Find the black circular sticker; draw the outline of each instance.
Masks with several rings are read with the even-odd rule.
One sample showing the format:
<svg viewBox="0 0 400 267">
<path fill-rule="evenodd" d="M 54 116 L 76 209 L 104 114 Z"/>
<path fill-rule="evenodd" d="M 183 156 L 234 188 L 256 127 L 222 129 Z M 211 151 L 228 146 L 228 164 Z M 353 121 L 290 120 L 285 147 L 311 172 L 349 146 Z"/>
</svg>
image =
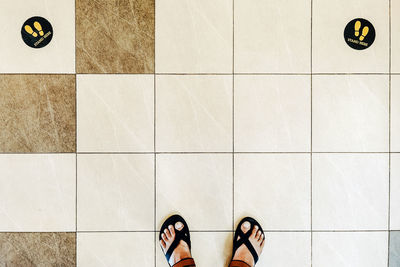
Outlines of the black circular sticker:
<svg viewBox="0 0 400 267">
<path fill-rule="evenodd" d="M 44 47 L 49 44 L 52 39 L 53 35 L 53 30 L 52 26 L 49 21 L 44 18 L 36 16 L 28 19 L 23 25 L 21 31 L 22 38 L 25 43 L 29 46 L 33 48 L 40 48 Z"/>
<path fill-rule="evenodd" d="M 372 24 L 368 20 L 360 18 L 358 18 L 349 22 L 345 28 L 344 33 L 344 37 L 347 44 L 352 48 L 358 50 L 363 50 L 369 47 L 373 44 L 376 35 L 375 30 Z"/>
</svg>

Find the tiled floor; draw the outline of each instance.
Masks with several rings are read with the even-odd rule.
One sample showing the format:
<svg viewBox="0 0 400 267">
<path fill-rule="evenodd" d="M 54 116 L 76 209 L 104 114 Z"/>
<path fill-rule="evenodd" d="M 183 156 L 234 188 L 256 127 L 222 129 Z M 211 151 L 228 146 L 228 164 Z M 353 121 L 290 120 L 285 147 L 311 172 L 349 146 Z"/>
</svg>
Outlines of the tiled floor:
<svg viewBox="0 0 400 267">
<path fill-rule="evenodd" d="M 255 216 L 266 231 L 267 243 L 257 267 L 400 267 L 400 0 L 377 1 L 373 0 L 285 0 L 281 1 L 247 0 L 1 0 L 0 5 L 0 23 L 2 31 L 0 46 L 0 267 L 168 266 L 158 244 L 157 232 L 165 217 L 178 212 L 186 218 L 192 231 L 192 252 L 199 266 L 227 266 L 232 251 L 232 234 L 237 222 L 244 216 Z M 53 25 L 54 36 L 50 44 L 40 49 L 31 49 L 21 40 L 21 28 L 24 21 L 33 16 L 44 16 Z M 347 22 L 360 17 L 367 19 L 374 25 L 377 35 L 372 46 L 363 51 L 351 49 L 342 38 Z"/>
</svg>

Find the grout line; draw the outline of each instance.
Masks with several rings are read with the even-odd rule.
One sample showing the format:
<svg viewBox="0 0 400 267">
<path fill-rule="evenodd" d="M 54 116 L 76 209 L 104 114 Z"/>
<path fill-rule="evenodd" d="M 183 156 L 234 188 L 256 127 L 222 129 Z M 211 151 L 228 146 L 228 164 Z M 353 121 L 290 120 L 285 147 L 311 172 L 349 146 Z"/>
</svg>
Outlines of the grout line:
<svg viewBox="0 0 400 267">
<path fill-rule="evenodd" d="M 269 151 L 263 152 L 255 151 L 241 152 L 243 151 L 227 152 L 217 152 L 213 151 L 207 152 L 201 152 L 192 151 L 188 152 L 75 152 L 77 153 L 71 152 L 0 152 L 0 155 L 50 155 L 54 154 L 55 155 L 59 154 L 88 155 L 136 155 L 134 154 L 141 155 L 148 155 L 157 154 L 155 155 L 164 154 L 399 154 L 400 152 L 359 152 L 355 151 L 351 152 L 342 152 L 344 151 L 336 152 L 305 152 L 307 151 L 299 152 L 286 151 L 280 152 L 275 152 Z"/>
<path fill-rule="evenodd" d="M 157 234 L 159 232 L 156 230 L 80 230 L 76 231 L 71 231 L 14 231 L 16 232 L 10 231 L 0 231 L 0 234 L 30 234 L 35 233 L 39 234 L 43 233 L 68 233 L 72 234 L 79 233 L 153 233 Z M 384 233 L 391 232 L 386 229 L 370 230 L 371 229 L 349 230 L 294 230 L 290 230 L 276 229 L 278 230 L 270 229 L 264 229 L 265 232 L 290 233 L 337 233 L 372 233 L 377 232 Z M 205 233 L 214 233 L 212 232 L 220 233 L 218 232 L 225 233 L 230 233 L 235 231 L 231 229 L 225 230 L 209 230 L 205 229 L 199 230 L 192 230 L 191 228 L 190 232 Z M 399 230 L 391 230 L 398 232 Z"/>
<path fill-rule="evenodd" d="M 168 76 L 175 76 L 179 75 L 186 76 L 231 76 L 232 73 L 0 73 L 0 76 L 13 75 L 145 75 Z M 400 73 L 379 72 L 373 73 L 330 73 L 319 73 L 314 73 L 233 73 L 235 75 L 244 76 L 248 75 L 249 76 L 254 76 L 258 75 L 263 76 L 277 76 L 281 75 L 286 76 L 309 76 L 313 75 L 322 76 L 345 75 L 387 75 L 385 76 L 392 75 L 400 75 Z"/>
<path fill-rule="evenodd" d="M 154 205 L 153 216 L 154 224 L 153 228 L 154 232 L 154 252 L 153 250 L 154 256 L 154 267 L 157 267 L 157 233 L 156 229 L 157 225 L 157 167 L 156 169 L 157 163 L 156 144 L 156 108 L 157 100 L 156 95 L 157 97 L 156 83 L 157 79 L 156 72 L 156 43 L 155 45 L 156 39 L 156 7 L 157 1 L 154 1 L 154 19 L 153 23 L 154 31 L 154 39 L 153 54 L 154 58 L 153 65 L 154 70 L 153 85 L 153 149 L 154 155 L 153 159 L 154 177 L 154 185 L 153 189 L 154 199 Z"/>
<path fill-rule="evenodd" d="M 78 149 L 78 101 L 77 86 L 78 88 L 77 79 L 77 55 L 76 51 L 77 39 L 76 37 L 77 29 L 76 0 L 74 0 L 74 20 L 75 24 L 74 41 L 74 52 L 75 60 L 74 64 L 75 70 L 75 266 L 77 267 L 78 263 L 78 153 L 77 155 Z"/>
<path fill-rule="evenodd" d="M 232 153 L 232 207 L 232 231 L 234 231 L 235 223 L 235 152 L 235 98 L 235 0 L 233 0 L 232 3 Z"/>
<path fill-rule="evenodd" d="M 388 257 L 387 266 L 389 267 L 390 265 L 390 244 L 391 238 L 390 240 L 391 234 L 390 236 L 391 222 L 391 152 L 391 98 L 391 92 L 392 84 L 391 73 L 392 69 L 391 67 L 392 63 L 391 59 L 392 55 L 392 40 L 391 36 L 392 32 L 391 22 L 392 24 L 391 13 L 391 0 L 388 1 L 389 7 L 389 61 L 389 86 L 388 90 L 389 96 L 389 101 L 388 105 L 389 109 L 389 123 L 388 128 L 389 126 L 389 132 L 388 130 L 389 135 L 388 140 L 389 140 L 389 144 L 388 151 L 389 149 L 388 160 L 388 195 L 388 249 Z"/>
<path fill-rule="evenodd" d="M 311 267 L 312 267 L 313 263 L 313 197 L 312 199 L 313 193 L 313 171 L 312 173 L 313 165 L 313 74 L 313 18 L 313 0 L 310 0 L 311 13 L 310 26 L 310 40 L 311 38 L 310 47 L 310 70 L 311 74 L 310 79 L 310 111 L 311 115 L 310 122 L 310 153 L 311 151 L 310 158 L 310 231 L 311 229 L 310 238 L 310 263 Z"/>
</svg>

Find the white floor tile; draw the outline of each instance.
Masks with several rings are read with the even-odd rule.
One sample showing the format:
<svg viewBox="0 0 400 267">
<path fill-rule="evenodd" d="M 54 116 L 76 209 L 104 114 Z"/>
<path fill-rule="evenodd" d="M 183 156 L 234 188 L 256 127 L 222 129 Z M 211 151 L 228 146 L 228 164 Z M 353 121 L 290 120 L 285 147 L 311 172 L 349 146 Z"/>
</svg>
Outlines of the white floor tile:
<svg viewBox="0 0 400 267">
<path fill-rule="evenodd" d="M 307 0 L 302 0 L 268 1 L 258 0 L 249 2 L 248 0 L 236 0 L 235 5 L 235 72 L 248 73 L 310 73 L 311 49 L 311 1 Z"/>
<path fill-rule="evenodd" d="M 389 148 L 389 94 L 388 77 L 375 75 L 342 76 L 335 75 L 331 76 L 318 76 L 313 78 L 313 152 L 387 152 Z"/>
<path fill-rule="evenodd" d="M 394 152 L 400 152 L 400 76 L 396 75 L 393 75 L 391 79 L 392 79 L 391 84 L 391 151 Z"/>
<path fill-rule="evenodd" d="M 168 152 L 207 152 L 232 151 L 232 76 L 201 76 L 184 75 L 180 76 L 172 75 L 157 77 L 156 106 L 156 137 L 157 151 Z"/>
<path fill-rule="evenodd" d="M 399 230 L 400 232 L 400 154 L 392 154 L 391 157 L 391 196 L 390 194 L 391 200 L 391 208 L 390 212 L 391 222 L 390 224 L 391 230 Z M 400 250 L 399 253 L 400 255 Z"/>
<path fill-rule="evenodd" d="M 147 266 L 154 266 L 154 233 L 79 233 L 77 237 L 77 267 L 96 267 L 100 266 L 107 267 Z"/>
<path fill-rule="evenodd" d="M 391 4 L 391 52 L 392 58 L 391 63 L 392 67 L 391 71 L 396 73 L 400 73 L 400 2 L 395 0 L 394 0 L 390 2 Z"/>
<path fill-rule="evenodd" d="M 266 233 L 266 242 L 264 249 L 256 266 L 259 267 L 268 267 L 272 266 L 277 267 L 309 267 L 311 264 L 311 234 L 303 232 L 276 232 L 270 233 Z"/>
<path fill-rule="evenodd" d="M 181 154 L 169 155 L 163 154 L 157 156 L 157 223 L 159 228 L 165 219 L 171 215 L 177 213 L 181 214 L 185 219 L 192 230 L 232 230 L 232 156 L 223 154 Z"/>
<path fill-rule="evenodd" d="M 310 154 L 239 154 L 235 156 L 235 215 L 238 221 L 241 217 L 250 216 L 256 218 L 262 226 L 264 230 L 309 230 L 311 221 L 311 197 Z"/>
<path fill-rule="evenodd" d="M 388 154 L 313 154 L 313 230 L 386 230 L 388 226 L 388 187 Z"/>
<path fill-rule="evenodd" d="M 323 0 L 313 1 L 313 72 L 334 73 L 340 73 L 344 72 L 359 73 L 388 72 L 389 66 L 389 6 L 388 2 L 381 1 L 367 0 L 360 1 L 356 0 L 341 0 L 337 1 Z M 376 32 L 376 37 L 374 43 L 368 48 L 364 50 L 355 50 L 347 45 L 344 38 L 344 30 L 347 24 L 352 20 L 357 18 L 364 18 L 372 23 Z"/>
<path fill-rule="evenodd" d="M 29 0 L 15 0 L 13 1 L 1 1 L 0 6 L 0 25 L 2 25 L 2 42 L 0 42 L 0 57 L 1 61 L 0 68 L 0 73 L 74 73 L 75 69 L 75 13 L 74 0 L 45 1 Z M 21 29 L 25 20 L 35 16 L 43 17 L 51 23 L 54 32 L 52 40 L 47 46 L 40 49 L 31 48 L 25 44 L 21 36 Z"/>
<path fill-rule="evenodd" d="M 311 131 L 311 85 L 309 76 L 235 76 L 235 151 L 249 152 L 253 151 L 262 152 L 299 152 L 310 151 Z"/>
<path fill-rule="evenodd" d="M 390 261 L 389 267 L 395 267 L 400 266 L 400 231 L 392 231 L 390 234 L 390 246 L 389 263 Z"/>
<path fill-rule="evenodd" d="M 194 259 L 197 266 L 228 266 L 231 258 L 232 248 L 232 233 L 210 232 L 195 232 L 191 234 L 191 241 L 192 245 L 191 254 Z M 157 267 L 167 267 L 169 266 L 164 255 L 160 246 L 157 237 L 157 253 L 156 251 L 157 259 Z"/>
<path fill-rule="evenodd" d="M 353 232 L 333 232 L 329 233 L 313 233 L 313 267 L 386 267 L 388 258 L 388 236 L 387 232 L 363 232 L 359 233 Z"/>
<path fill-rule="evenodd" d="M 78 151 L 91 152 L 146 152 L 153 151 L 154 129 L 154 75 L 78 75 L 77 86 L 78 112 Z"/>
<path fill-rule="evenodd" d="M 85 231 L 125 231 L 154 230 L 154 155 L 78 155 L 78 230 Z"/>
<path fill-rule="evenodd" d="M 156 54 L 156 72 L 160 73 L 232 73 L 233 28 L 232 1 L 228 0 L 204 0 L 200 1 L 182 0 L 156 0 L 156 34 L 155 38 Z"/>
<path fill-rule="evenodd" d="M 75 230 L 75 154 L 13 154 L 2 154 L 0 157 L 0 169 L 2 173 L 0 177 L 0 231 L 9 231 L 30 232 L 41 231 L 46 232 L 57 231 L 62 232 Z"/>
</svg>

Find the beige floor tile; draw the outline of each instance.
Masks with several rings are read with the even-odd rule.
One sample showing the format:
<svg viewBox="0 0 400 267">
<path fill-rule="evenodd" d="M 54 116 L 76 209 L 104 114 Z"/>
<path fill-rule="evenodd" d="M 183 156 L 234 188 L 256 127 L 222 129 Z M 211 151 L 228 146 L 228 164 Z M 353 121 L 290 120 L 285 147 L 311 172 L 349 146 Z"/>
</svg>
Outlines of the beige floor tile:
<svg viewBox="0 0 400 267">
<path fill-rule="evenodd" d="M 361 1 L 355 0 L 341 0 L 337 1 L 323 0 L 318 1 L 313 1 L 313 41 L 312 45 L 313 49 L 313 72 L 332 73 L 343 73 L 341 72 L 362 73 L 388 72 L 389 68 L 389 3 L 380 1 L 368 0 Z M 347 24 L 352 20 L 357 18 L 364 18 L 372 23 L 376 32 L 376 37 L 374 43 L 368 48 L 364 50 L 356 50 L 348 46 L 344 39 L 344 30 Z"/>
<path fill-rule="evenodd" d="M 235 156 L 235 214 L 237 221 L 242 217 L 248 216 L 256 218 L 260 223 L 264 230 L 310 230 L 311 216 L 311 197 L 310 154 L 240 154 Z"/>
<path fill-rule="evenodd" d="M 391 79 L 391 151 L 394 152 L 400 152 L 400 76 L 396 75 L 393 75 Z"/>
<path fill-rule="evenodd" d="M 387 152 L 389 148 L 389 100 L 388 77 L 375 75 L 347 76 L 319 76 L 313 78 L 313 152 Z"/>
<path fill-rule="evenodd" d="M 75 233 L 0 233 L 0 266 L 14 267 L 21 266 L 27 267 L 42 266 L 76 266 L 76 252 L 75 254 L 76 242 Z"/>
<path fill-rule="evenodd" d="M 392 67 L 391 71 L 396 73 L 400 73 L 400 2 L 395 0 L 390 2 L 391 4 L 391 57 L 392 55 L 391 62 L 391 67 Z"/>
<path fill-rule="evenodd" d="M 110 0 L 76 0 L 76 45 L 77 73 L 154 73 L 154 68 L 154 0 L 130 0 L 126 1 Z"/>
<path fill-rule="evenodd" d="M 400 231 L 392 231 L 390 234 L 390 246 L 389 263 L 390 261 L 389 267 L 395 267 L 400 265 Z"/>
<path fill-rule="evenodd" d="M 311 233 L 299 232 L 295 233 L 291 232 L 276 232 L 270 233 L 266 233 L 266 243 L 264 249 L 256 266 L 259 267 L 268 267 L 272 266 L 277 267 L 309 267 L 311 264 Z"/>
<path fill-rule="evenodd" d="M 72 75 L 0 75 L 0 152 L 75 152 L 75 77 Z"/>
<path fill-rule="evenodd" d="M 210 232 L 195 232 L 191 234 L 191 239 L 192 247 L 191 252 L 197 266 L 228 266 L 232 251 L 232 233 Z M 167 267 L 169 266 L 163 253 L 158 241 L 158 236 L 157 238 L 156 251 L 157 259 L 156 267 Z"/>
<path fill-rule="evenodd" d="M 19 232 L 31 232 L 40 231 L 44 232 L 65 231 L 75 231 L 75 155 L 71 154 L 54 154 L 48 155 L 19 154 L 15 155 L 7 154 L 2 154 L 0 157 L 0 168 L 2 171 L 0 178 L 0 219 L 0 231 Z"/>
<path fill-rule="evenodd" d="M 235 5 L 235 72 L 244 73 L 309 73 L 311 62 L 311 1 L 307 0 L 302 0 L 268 1 L 258 0 L 250 2 L 246 0 L 236 0 Z"/>
<path fill-rule="evenodd" d="M 150 266 L 154 266 L 154 233 L 134 233 L 130 232 L 128 233 L 79 233 L 77 239 L 77 267 L 83 267 L 102 266 L 106 267 Z"/>
<path fill-rule="evenodd" d="M 400 232 L 400 154 L 392 154 L 391 157 L 391 196 L 390 194 L 391 200 L 391 205 L 390 214 L 391 222 L 390 224 L 391 230 L 399 230 Z M 400 255 L 400 250 L 399 253 Z"/>
<path fill-rule="evenodd" d="M 313 230 L 386 230 L 388 226 L 388 172 L 388 154 L 313 154 Z"/>
<path fill-rule="evenodd" d="M 370 232 L 354 233 L 332 232 L 330 233 L 313 233 L 313 266 L 318 267 L 337 267 L 341 266 L 364 267 L 387 267 L 388 249 L 388 234 L 384 232 Z"/>
<path fill-rule="evenodd" d="M 204 0 L 200 1 L 182 0 L 156 0 L 156 72 L 161 73 L 232 73 L 232 66 L 233 32 L 232 1 L 228 0 Z"/>
<path fill-rule="evenodd" d="M 232 230 L 232 156 L 223 154 L 163 154 L 157 156 L 157 224 L 159 228 L 165 219 L 171 215 L 177 213 L 181 214 L 185 219 L 192 230 Z"/>
<path fill-rule="evenodd" d="M 310 77 L 306 76 L 235 76 L 235 151 L 250 152 L 254 151 L 261 152 L 288 152 L 299 152 L 310 151 L 311 133 L 311 88 Z"/>
<path fill-rule="evenodd" d="M 177 76 L 175 75 L 157 76 L 156 101 L 156 139 L 157 151 L 168 152 L 221 152 L 232 151 L 232 76 L 205 76 L 201 75 L 197 76 L 187 75 Z"/>
<path fill-rule="evenodd" d="M 78 105 L 78 151 L 83 152 L 149 152 L 154 150 L 154 77 L 151 75 L 78 75 L 77 85 Z"/>
<path fill-rule="evenodd" d="M 9 1 L 3 0 L 0 5 L 0 25 L 2 25 L 2 42 L 0 42 L 0 73 L 75 73 L 75 19 L 74 0 L 43 1 L 31 0 L 19 0 Z M 21 36 L 21 29 L 25 20 L 35 16 L 41 16 L 48 20 L 52 25 L 54 32 L 51 42 L 45 47 L 38 49 L 31 48 L 25 44 Z"/>
<path fill-rule="evenodd" d="M 78 230 L 85 231 L 133 231 L 154 230 L 154 155 L 78 155 Z"/>
</svg>

